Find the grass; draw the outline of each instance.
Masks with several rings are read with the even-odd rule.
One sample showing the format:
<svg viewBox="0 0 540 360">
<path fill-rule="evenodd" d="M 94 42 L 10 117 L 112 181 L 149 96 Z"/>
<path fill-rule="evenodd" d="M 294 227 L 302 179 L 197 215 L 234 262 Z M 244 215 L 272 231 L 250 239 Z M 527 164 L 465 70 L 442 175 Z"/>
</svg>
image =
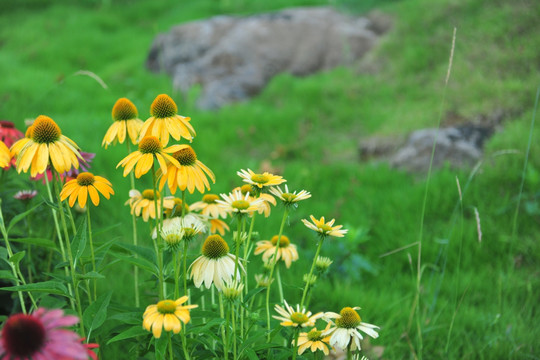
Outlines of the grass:
<svg viewBox="0 0 540 360">
<path fill-rule="evenodd" d="M 359 68 L 337 69 L 300 79 L 285 75 L 277 76 L 260 96 L 246 103 L 232 105 L 212 113 L 195 109 L 195 93 L 185 99 L 173 90 L 168 76 L 148 73 L 143 65 L 153 37 L 178 23 L 224 13 L 247 14 L 287 7 L 291 1 L 187 1 L 182 3 L 117 1 L 47 1 L 2 2 L 0 16 L 0 69 L 5 74 L 0 85 L 0 117 L 12 120 L 22 129 L 23 120 L 45 113 L 57 121 L 65 133 L 86 151 L 98 153 L 92 168 L 112 181 L 117 194 L 100 213 L 93 212 L 96 231 L 119 223 L 101 236 L 129 242 L 129 217 L 124 205 L 129 183 L 114 166 L 125 155 L 125 148 L 100 149 L 101 139 L 110 123 L 110 110 L 116 99 L 123 96 L 132 99 L 145 119 L 150 103 L 158 93 L 170 93 L 178 102 L 182 114 L 192 116 L 198 135 L 194 144 L 200 159 L 217 174 L 216 192 L 226 192 L 239 181 L 234 172 L 242 168 L 258 169 L 265 160 L 281 171 L 292 188 L 305 188 L 314 194 L 308 205 L 291 214 L 289 236 L 305 250 L 295 269 L 308 268 L 315 241 L 305 232 L 299 220 L 310 215 L 332 217 L 361 235 L 334 246 L 325 243 L 322 254 L 341 260 L 333 265 L 334 272 L 314 289 L 313 306 L 316 310 L 338 309 L 343 306 L 361 306 L 364 320 L 381 326 L 381 337 L 371 343 L 384 347 L 384 359 L 414 358 L 406 335 L 415 286 L 416 247 L 385 256 L 381 255 L 417 242 L 425 181 L 423 175 L 402 173 L 379 163 L 358 163 L 357 145 L 360 138 L 367 135 L 402 136 L 417 128 L 435 126 L 441 101 L 453 27 L 457 27 L 457 42 L 443 125 L 453 117 L 462 121 L 502 110 L 509 117 L 486 146 L 486 156 L 463 195 L 463 218 L 460 214 L 456 175 L 463 189 L 471 172 L 446 168 L 433 173 L 425 215 L 421 312 L 425 359 L 534 359 L 540 357 L 536 344 L 540 329 L 535 305 L 540 295 L 538 269 L 540 259 L 537 188 L 540 182 L 539 135 L 535 129 L 516 236 L 512 239 L 512 228 L 536 88 L 540 82 L 538 68 L 539 5 L 532 1 L 431 1 L 423 0 L 372 2 L 336 1 L 339 8 L 356 14 L 378 7 L 394 17 L 394 27 L 375 52 L 379 71 L 366 73 Z M 115 305 L 131 301 L 123 285 L 129 278 L 128 270 L 118 264 L 110 267 L 108 278 L 114 279 Z M 284 271 L 285 291 L 291 299 L 299 298 L 300 277 Z M 282 213 L 276 208 L 274 219 L 259 230 L 263 239 L 277 232 Z M 92 71 L 109 85 L 106 91 L 91 77 L 73 75 L 82 69 Z M 481 244 L 477 239 L 474 207 L 481 216 L 483 238 Z M 444 353 L 449 325 L 455 314 L 448 352 Z M 321 5 L 325 1 L 293 1 L 298 5 Z M 413 348 L 416 344 L 414 328 L 407 333 Z M 514 243 L 512 254 L 508 252 L 510 241 Z"/>
</svg>

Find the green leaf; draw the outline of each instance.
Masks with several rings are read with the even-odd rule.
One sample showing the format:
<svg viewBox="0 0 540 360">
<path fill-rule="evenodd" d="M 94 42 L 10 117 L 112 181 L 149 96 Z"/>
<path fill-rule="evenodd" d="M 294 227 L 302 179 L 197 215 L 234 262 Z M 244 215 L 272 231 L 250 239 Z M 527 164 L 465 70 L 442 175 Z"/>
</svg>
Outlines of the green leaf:
<svg viewBox="0 0 540 360">
<path fill-rule="evenodd" d="M 41 202 L 39 203 L 30 209 L 24 212 L 13 217 L 9 224 L 7 228 L 7 232 L 9 235 L 10 230 L 19 222 L 31 213 L 37 208 L 43 204 L 43 202 Z"/>
<path fill-rule="evenodd" d="M 163 331 L 161 337 L 157 339 L 155 339 L 155 344 L 156 358 L 159 359 L 165 359 L 166 351 L 168 343 L 168 336 L 167 332 Z"/>
<path fill-rule="evenodd" d="M 117 243 L 116 246 L 124 249 L 129 251 L 130 253 L 134 253 L 147 260 L 153 263 L 156 263 L 155 253 L 154 249 L 148 248 L 149 247 L 137 246 L 132 244 L 122 243 Z"/>
<path fill-rule="evenodd" d="M 109 320 L 117 320 L 125 324 L 136 325 L 137 325 L 138 323 L 139 327 L 143 320 L 141 312 L 123 312 L 115 314 L 109 317 Z"/>
<path fill-rule="evenodd" d="M 85 217 L 82 222 L 79 226 L 73 240 L 71 244 L 72 251 L 74 255 L 74 266 L 76 269 L 78 259 L 81 257 L 85 249 L 87 241 L 87 218 Z"/>
<path fill-rule="evenodd" d="M 126 339 L 141 336 L 150 334 L 149 333 L 149 332 L 143 329 L 141 324 L 130 328 L 129 329 L 122 332 L 110 339 L 107 343 L 107 345 L 108 345 L 114 342 Z"/>
<path fill-rule="evenodd" d="M 9 240 L 12 242 L 16 242 L 43 247 L 53 249 L 58 251 L 57 247 L 54 241 L 44 238 L 14 238 Z"/>
<path fill-rule="evenodd" d="M 104 279 L 105 277 L 105 276 L 97 272 L 92 271 L 84 274 L 78 275 L 75 277 L 80 280 L 91 279 Z"/>
<path fill-rule="evenodd" d="M 110 301 L 112 294 L 112 290 L 106 293 L 99 296 L 96 301 L 95 301 L 87 307 L 83 315 L 83 319 L 86 327 L 88 329 L 89 333 L 97 329 L 105 322 L 107 315 L 107 311 Z"/>
<path fill-rule="evenodd" d="M 0 270 L 0 279 L 3 279 L 16 280 L 16 279 L 11 271 L 4 270 Z"/>
<path fill-rule="evenodd" d="M 29 284 L 8 287 L 4 287 L 0 288 L 0 289 L 8 291 L 24 291 L 41 292 L 45 292 L 51 294 L 56 294 L 65 296 L 70 297 L 67 289 L 65 285 L 57 281 L 51 280 L 47 281 Z"/>
<path fill-rule="evenodd" d="M 12 255 L 9 259 L 10 262 L 17 266 L 24 257 L 26 252 L 24 251 L 20 252 L 19 252 Z"/>
<path fill-rule="evenodd" d="M 137 266 L 142 269 L 150 272 L 154 274 L 157 274 L 158 272 L 157 268 L 155 264 L 145 259 L 141 258 L 136 258 L 132 256 L 129 256 L 117 253 L 111 253 L 111 255 L 117 258 Z"/>
</svg>

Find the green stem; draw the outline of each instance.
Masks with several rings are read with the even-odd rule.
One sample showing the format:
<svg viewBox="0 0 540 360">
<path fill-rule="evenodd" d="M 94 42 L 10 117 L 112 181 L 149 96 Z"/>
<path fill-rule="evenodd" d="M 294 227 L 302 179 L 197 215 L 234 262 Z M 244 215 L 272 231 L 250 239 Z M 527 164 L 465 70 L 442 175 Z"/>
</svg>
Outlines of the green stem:
<svg viewBox="0 0 540 360">
<path fill-rule="evenodd" d="M 276 250 L 272 258 L 271 257 L 272 265 L 270 271 L 266 296 L 266 301 L 267 323 L 267 332 L 268 330 L 267 340 L 270 341 L 270 295 L 273 275 L 275 266 L 277 262 L 277 256 L 280 243 L 283 232 L 284 225 L 289 213 L 289 209 L 285 208 L 280 228 L 276 245 Z"/>
<path fill-rule="evenodd" d="M 182 347 L 185 359 L 188 360 L 190 359 L 189 353 L 187 350 L 187 342 L 185 333 L 186 329 L 184 324 L 184 327 L 181 332 L 182 336 Z"/>
<path fill-rule="evenodd" d="M 90 204 L 88 204 L 87 207 L 87 222 L 89 238 L 90 248 L 91 252 L 92 268 L 93 272 L 97 273 L 96 268 L 95 256 L 93 243 L 92 230 L 91 223 L 90 208 Z M 97 279 L 94 278 L 92 281 L 93 283 L 93 300 L 96 301 L 97 297 Z"/>
<path fill-rule="evenodd" d="M 293 354 L 292 359 L 295 360 L 297 356 L 298 350 L 297 351 L 298 343 L 299 329 L 297 328 L 295 328 L 294 333 L 294 337 Z"/>
<path fill-rule="evenodd" d="M 153 189 L 154 195 L 154 203 L 156 219 L 156 242 L 156 255 L 158 263 L 158 272 L 159 296 L 160 300 L 164 300 L 164 290 L 163 267 L 163 260 L 161 248 L 162 243 L 161 242 L 161 225 L 160 221 L 161 217 L 161 211 L 158 211 L 158 198 L 157 183 L 155 167 L 153 163 L 152 168 Z"/>
<path fill-rule="evenodd" d="M 174 355 L 172 345 L 172 335 L 169 331 L 168 334 L 168 340 L 169 358 L 170 360 L 174 360 Z"/>
<path fill-rule="evenodd" d="M 351 341 L 347 347 L 347 360 L 351 360 L 353 359 L 352 354 L 351 346 L 352 342 L 352 338 Z"/>
<path fill-rule="evenodd" d="M 283 290 L 281 278 L 280 273 L 280 268 L 279 264 L 277 264 L 276 273 L 276 279 L 278 284 L 278 288 L 280 297 L 280 302 L 283 303 L 284 301 Z"/>
<path fill-rule="evenodd" d="M 174 299 L 178 299 L 179 297 L 179 262 L 178 251 L 174 249 L 173 253 L 174 271 L 175 272 L 174 277 L 174 284 L 175 282 L 174 291 Z"/>
<path fill-rule="evenodd" d="M 57 211 L 62 211 L 62 207 L 60 207 L 59 210 L 51 209 L 53 216 L 58 242 L 60 246 L 61 254 L 62 258 L 62 262 L 67 263 L 66 253 L 62 236 L 58 219 Z M 45 173 L 44 177 L 46 185 L 48 195 L 50 203 L 54 203 L 54 199 L 52 194 L 51 185 L 48 178 L 48 174 Z M 74 300 L 74 294 L 72 286 L 68 281 L 68 289 L 70 296 L 70 303 L 72 310 L 76 311 Z M 67 264 L 64 268 L 66 277 L 69 277 L 69 268 Z"/>
<path fill-rule="evenodd" d="M 139 268 L 134 264 L 134 285 L 135 305 L 137 308 L 140 307 L 139 280 Z M 137 229 L 136 216 L 134 212 L 132 212 L 132 220 L 133 242 L 133 246 L 138 246 Z M 131 189 L 135 189 L 135 180 L 134 173 L 133 170 L 130 174 L 130 183 Z M 129 155 L 131 153 L 131 149 L 130 140 L 126 141 L 128 152 Z M 136 259 L 138 256 L 136 253 L 135 255 Z"/>
<path fill-rule="evenodd" d="M 239 268 L 239 257 L 241 241 L 241 234 L 242 216 L 238 214 L 237 229 L 235 243 L 236 243 L 235 254 L 235 264 L 233 276 L 233 280 L 236 280 Z M 241 273 L 240 276 L 241 278 Z"/>
<path fill-rule="evenodd" d="M 59 209 L 61 224 L 64 231 L 64 237 L 66 240 L 66 244 L 67 252 L 69 263 L 69 267 L 71 274 L 73 288 L 75 296 L 75 301 L 77 312 L 79 316 L 81 333 L 82 337 L 86 337 L 85 334 L 83 315 L 80 296 L 78 289 L 78 281 L 76 280 L 76 276 L 75 265 L 69 237 L 65 215 L 63 209 L 63 205 L 60 196 L 59 185 L 60 185 L 59 181 L 54 183 L 54 186 L 57 199 L 57 202 Z M 53 174 L 53 179 L 56 172 L 51 166 L 51 170 Z M 44 178 L 47 178 L 46 174 Z"/>
<path fill-rule="evenodd" d="M 255 219 L 257 214 L 258 213 L 254 212 L 251 218 L 251 221 L 249 230 L 246 242 L 246 246 L 244 248 L 244 260 L 246 263 L 246 267 L 248 262 L 248 261 L 251 251 L 250 252 L 251 240 L 255 222 Z M 249 278 L 250 277 L 246 276 L 244 278 L 245 285 L 244 286 L 244 291 L 246 295 L 249 291 L 249 286 L 248 282 Z"/>
<path fill-rule="evenodd" d="M 306 284 L 303 293 L 300 305 L 300 308 L 303 308 L 304 302 L 306 298 L 307 293 L 310 286 L 311 280 L 314 270 L 316 261 L 319 255 L 325 237 L 326 236 L 322 235 L 320 237 L 318 246 L 312 264 L 310 272 L 308 275 Z"/>
<path fill-rule="evenodd" d="M 229 308 L 228 312 L 230 313 L 230 316 L 232 324 L 232 332 L 233 352 L 233 359 L 236 360 L 237 358 L 237 351 L 236 330 L 236 319 L 235 321 L 236 316 L 235 313 L 236 313 L 234 304 L 233 303 L 229 303 L 230 310 Z"/>
<path fill-rule="evenodd" d="M 220 314 L 221 318 L 225 319 L 225 323 L 222 328 L 223 350 L 224 348 L 224 359 L 227 360 L 228 358 L 228 350 L 229 352 L 228 345 L 227 335 L 228 323 L 228 317 L 226 318 L 225 315 L 222 296 L 221 292 L 218 292 L 219 303 L 220 309 Z"/>
</svg>

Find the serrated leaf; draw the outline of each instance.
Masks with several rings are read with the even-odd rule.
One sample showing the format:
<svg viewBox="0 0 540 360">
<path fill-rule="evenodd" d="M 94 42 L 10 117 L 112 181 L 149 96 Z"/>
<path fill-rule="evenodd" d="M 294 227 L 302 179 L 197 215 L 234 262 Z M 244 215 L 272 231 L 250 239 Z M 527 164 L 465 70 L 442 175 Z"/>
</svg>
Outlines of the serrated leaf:
<svg viewBox="0 0 540 360">
<path fill-rule="evenodd" d="M 130 328 L 129 329 L 122 332 L 110 339 L 107 343 L 107 345 L 108 345 L 114 342 L 131 338 L 146 335 L 150 334 L 149 333 L 149 332 L 143 329 L 141 324 Z"/>
<path fill-rule="evenodd" d="M 67 289 L 65 285 L 57 281 L 51 280 L 47 281 L 29 284 L 8 287 L 4 287 L 0 288 L 0 289 L 8 291 L 24 291 L 41 292 L 45 292 L 51 294 L 56 294 L 65 296 L 70 297 Z"/>
<path fill-rule="evenodd" d="M 9 259 L 10 262 L 17 266 L 24 257 L 26 253 L 25 251 L 21 251 L 23 252 L 19 252 L 12 255 Z"/>
<path fill-rule="evenodd" d="M 7 228 L 7 233 L 9 234 L 10 231 L 16 224 L 27 216 L 37 208 L 43 204 L 43 202 L 38 203 L 38 204 L 26 211 L 13 217 L 9 224 Z"/>
<path fill-rule="evenodd" d="M 54 241 L 44 238 L 14 238 L 9 240 L 12 242 L 16 242 L 43 247 L 53 249 L 58 251 L 57 247 Z"/>
<path fill-rule="evenodd" d="M 96 301 L 89 305 L 84 312 L 83 317 L 85 325 L 89 332 L 89 333 L 99 328 L 105 321 L 107 316 L 107 312 L 110 301 L 112 294 L 112 290 L 106 293 L 99 296 Z"/>
</svg>

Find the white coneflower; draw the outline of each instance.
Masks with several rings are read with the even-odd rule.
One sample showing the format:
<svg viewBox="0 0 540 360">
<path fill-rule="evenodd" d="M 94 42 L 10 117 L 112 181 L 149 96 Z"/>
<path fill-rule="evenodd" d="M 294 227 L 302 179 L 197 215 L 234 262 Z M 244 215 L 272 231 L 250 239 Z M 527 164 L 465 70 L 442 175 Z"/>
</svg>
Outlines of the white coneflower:
<svg viewBox="0 0 540 360">
<path fill-rule="evenodd" d="M 296 310 L 292 307 L 284 300 L 285 309 L 277 304 L 275 306 L 275 311 L 279 313 L 281 316 L 273 315 L 273 318 L 283 321 L 279 324 L 283 326 L 302 327 L 313 327 L 317 319 L 321 318 L 325 314 L 321 312 L 316 314 L 312 315 L 312 313 L 304 308 L 300 309 L 300 305 L 296 305 Z"/>
<path fill-rule="evenodd" d="M 263 200 L 259 199 L 254 199 L 250 197 L 248 192 L 246 195 L 242 195 L 241 191 L 237 190 L 238 191 L 234 191 L 228 195 L 224 194 L 220 194 L 222 200 L 216 200 L 216 204 L 217 203 L 225 210 L 235 215 L 242 215 L 251 214 L 259 209 L 262 204 Z"/>
<path fill-rule="evenodd" d="M 229 246 L 220 235 L 210 235 L 205 241 L 202 247 L 202 255 L 191 264 L 189 269 L 191 278 L 193 278 L 194 283 L 197 288 L 201 287 L 204 281 L 204 286 L 209 289 L 213 282 L 217 289 L 221 291 L 223 289 L 224 283 L 232 278 L 240 279 L 240 271 L 244 271 L 243 265 L 238 261 L 239 268 L 235 275 L 235 263 L 236 259 L 235 255 L 229 253 Z"/>
<path fill-rule="evenodd" d="M 274 187 L 269 190 L 270 193 L 282 200 L 283 204 L 288 207 L 293 206 L 297 207 L 299 201 L 305 200 L 311 197 L 310 193 L 304 190 L 299 191 L 298 193 L 294 192 L 290 192 L 287 185 L 285 185 L 285 191 L 282 191 L 280 187 Z"/>
<path fill-rule="evenodd" d="M 360 342 L 363 338 L 361 331 L 374 338 L 376 338 L 380 335 L 374 330 L 380 328 L 374 325 L 362 322 L 362 321 L 356 310 L 361 309 L 358 307 L 345 307 L 338 313 L 328 312 L 324 314 L 324 319 L 333 325 L 330 329 L 324 331 L 322 335 L 331 335 L 330 340 L 330 345 L 346 350 L 351 342 L 352 340 L 351 350 L 361 349 Z M 335 318 L 335 321 L 330 320 Z"/>
</svg>

